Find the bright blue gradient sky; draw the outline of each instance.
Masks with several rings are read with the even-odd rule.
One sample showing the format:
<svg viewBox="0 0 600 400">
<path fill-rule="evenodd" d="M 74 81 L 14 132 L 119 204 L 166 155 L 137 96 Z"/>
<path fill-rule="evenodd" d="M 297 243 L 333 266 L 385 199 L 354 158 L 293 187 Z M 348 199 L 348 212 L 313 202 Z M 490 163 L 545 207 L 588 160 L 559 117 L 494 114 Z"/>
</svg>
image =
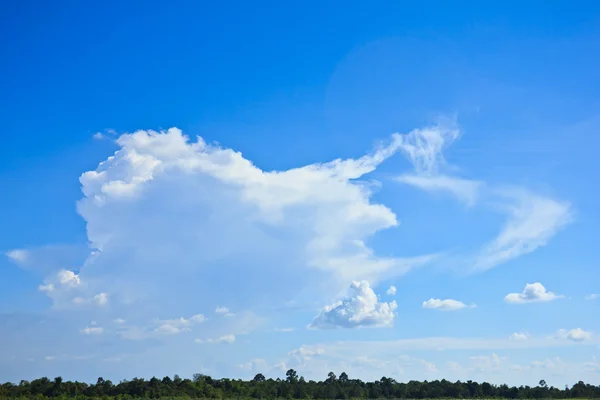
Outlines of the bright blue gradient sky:
<svg viewBox="0 0 600 400">
<path fill-rule="evenodd" d="M 600 135 L 600 5 L 594 1 L 414 2 L 157 2 L 4 1 L 1 5 L 0 120 L 3 126 L 0 152 L 0 381 L 45 376 L 89 380 L 206 373 L 218 377 L 282 376 L 289 367 L 310 379 L 324 379 L 329 371 L 367 379 L 469 379 L 532 385 L 544 378 L 549 384 L 600 383 L 600 280 L 598 184 Z"/>
</svg>

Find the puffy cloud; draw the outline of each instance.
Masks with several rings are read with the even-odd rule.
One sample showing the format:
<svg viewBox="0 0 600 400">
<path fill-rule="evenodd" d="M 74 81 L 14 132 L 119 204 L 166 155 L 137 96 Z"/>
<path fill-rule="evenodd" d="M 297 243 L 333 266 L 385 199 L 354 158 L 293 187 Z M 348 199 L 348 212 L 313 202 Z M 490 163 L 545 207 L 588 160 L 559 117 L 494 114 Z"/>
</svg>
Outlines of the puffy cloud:
<svg viewBox="0 0 600 400">
<path fill-rule="evenodd" d="M 562 339 L 566 339 L 578 342 L 590 340 L 592 337 L 591 331 L 590 333 L 579 328 L 569 330 L 561 329 L 557 332 L 556 337 Z"/>
<path fill-rule="evenodd" d="M 396 295 L 397 291 L 396 287 L 392 285 L 393 286 L 390 286 L 386 292 L 386 294 L 392 296 Z"/>
<path fill-rule="evenodd" d="M 118 325 L 122 325 L 126 323 L 126 321 L 125 320 L 121 318 L 116 318 L 118 319 L 114 319 L 113 322 L 114 323 Z"/>
<path fill-rule="evenodd" d="M 465 304 L 463 302 L 451 299 L 444 299 L 444 300 L 432 298 L 423 302 L 422 305 L 423 308 L 432 309 L 437 309 L 443 311 L 454 311 L 469 307 L 475 307 L 475 305 L 468 306 Z"/>
<path fill-rule="evenodd" d="M 514 332 L 509 338 L 512 340 L 518 340 L 518 341 L 522 340 L 526 340 L 530 337 L 529 336 L 527 333 L 523 332 Z"/>
<path fill-rule="evenodd" d="M 58 272 L 56 277 L 59 283 L 64 286 L 71 287 L 75 287 L 81 284 L 81 280 L 80 280 L 79 276 L 72 271 L 68 270 L 62 270 Z"/>
<path fill-rule="evenodd" d="M 570 204 L 533 194 L 523 189 L 498 190 L 500 195 L 512 201 L 512 203 L 502 207 L 509 216 L 508 221 L 495 239 L 484 247 L 475 262 L 475 268 L 479 270 L 485 270 L 506 262 L 522 255 L 530 253 L 540 247 L 545 246 L 548 242 L 559 230 L 572 221 L 572 212 Z"/>
<path fill-rule="evenodd" d="M 100 306 L 107 304 L 108 300 L 108 294 L 103 292 L 94 296 L 93 301 L 98 305 L 102 305 Z"/>
<path fill-rule="evenodd" d="M 279 171 L 263 171 L 235 150 L 208 144 L 200 137 L 192 141 L 177 128 L 161 132 L 142 131 L 121 135 L 115 142 L 120 148 L 94 170 L 83 173 L 80 178 L 84 197 L 77 203 L 77 210 L 85 221 L 90 250 L 75 274 L 60 276 L 57 283 L 50 274 L 43 285 L 54 284 L 55 290 L 45 292 L 53 299 L 55 306 L 72 306 L 76 303 L 93 304 L 95 296 L 104 293 L 115 313 L 127 316 L 126 309 L 135 309 L 139 316 L 148 318 L 175 305 L 180 306 L 183 313 L 196 311 L 184 299 L 193 290 L 199 304 L 230 301 L 227 293 L 236 292 L 238 299 L 249 299 L 251 303 L 227 304 L 233 307 L 263 306 L 296 298 L 302 301 L 340 291 L 354 280 L 368 280 L 372 283 L 404 274 L 413 267 L 423 265 L 434 259 L 433 255 L 401 257 L 379 257 L 364 243 L 367 238 L 380 231 L 399 225 L 396 216 L 387 206 L 371 202 L 372 193 L 378 186 L 361 179 L 399 150 L 403 140 L 400 135 L 394 135 L 371 153 L 356 159 L 341 159 Z M 68 295 L 58 287 L 61 279 L 72 287 Z M 255 293 L 270 294 L 269 300 Z M 98 297 L 96 303 L 103 303 L 103 297 Z M 269 275 L 269 280 L 255 278 Z"/>
<path fill-rule="evenodd" d="M 223 307 L 218 306 L 215 310 L 215 313 L 222 314 L 230 313 L 228 308 L 223 306 Z"/>
<path fill-rule="evenodd" d="M 525 287 L 521 293 L 510 293 L 505 296 L 505 301 L 508 303 L 519 304 L 535 302 L 545 302 L 554 300 L 564 297 L 561 295 L 557 295 L 552 292 L 547 291 L 545 287 L 541 283 L 537 282 L 536 283 L 526 284 Z"/>
<path fill-rule="evenodd" d="M 321 329 L 336 328 L 379 327 L 387 327 L 391 326 L 396 315 L 395 311 L 397 307 L 396 301 L 388 302 L 380 302 L 377 296 L 370 287 L 368 281 L 354 281 L 350 287 L 350 296 L 331 305 L 325 307 L 314 319 L 309 326 L 309 328 Z"/>
<path fill-rule="evenodd" d="M 196 343 L 221 343 L 230 344 L 234 343 L 236 339 L 235 335 L 231 334 L 229 334 L 217 338 L 201 339 L 200 338 L 196 339 L 195 340 Z"/>
</svg>

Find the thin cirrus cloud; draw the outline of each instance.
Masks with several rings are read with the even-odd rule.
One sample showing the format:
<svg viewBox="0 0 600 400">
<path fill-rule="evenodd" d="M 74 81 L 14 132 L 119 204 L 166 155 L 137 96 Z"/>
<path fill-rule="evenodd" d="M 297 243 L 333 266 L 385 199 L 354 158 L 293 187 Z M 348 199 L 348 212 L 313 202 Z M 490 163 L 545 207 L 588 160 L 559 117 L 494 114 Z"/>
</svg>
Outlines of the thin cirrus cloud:
<svg viewBox="0 0 600 400">
<path fill-rule="evenodd" d="M 519 304 L 541 302 L 547 302 L 562 298 L 565 296 L 555 294 L 547 290 L 540 282 L 526 284 L 522 292 L 518 293 L 510 293 L 505 296 L 506 303 Z"/>
<path fill-rule="evenodd" d="M 511 188 L 497 191 L 501 197 L 509 202 L 500 208 L 508 215 L 508 220 L 497 237 L 482 248 L 475 261 L 475 270 L 485 270 L 525 254 L 531 253 L 540 247 L 545 246 L 554 235 L 573 220 L 573 214 L 570 204 L 534 194 L 524 189 Z"/>
<path fill-rule="evenodd" d="M 473 304 L 468 305 L 460 301 L 452 299 L 438 299 L 432 298 L 422 303 L 422 307 L 428 309 L 436 309 L 442 311 L 455 311 L 460 310 L 466 308 L 473 308 L 477 306 Z"/>
<path fill-rule="evenodd" d="M 400 137 L 400 149 L 414 167 L 414 172 L 396 177 L 396 181 L 430 192 L 446 191 L 450 193 L 470 206 L 475 205 L 481 197 L 496 205 L 508 218 L 498 235 L 482 247 L 476 254 L 466 257 L 473 266 L 472 271 L 483 271 L 505 263 L 522 255 L 530 253 L 547 244 L 552 237 L 573 220 L 573 212 L 570 203 L 539 195 L 521 187 L 497 187 L 480 181 L 456 177 L 441 172 L 448 167 L 442 152 L 460 138 L 460 132 L 453 122 L 423 129 L 417 129 Z"/>
<path fill-rule="evenodd" d="M 446 191 L 452 194 L 469 205 L 474 205 L 477 200 L 482 182 L 441 174 L 440 170 L 447 164 L 442 152 L 460 137 L 460 131 L 452 122 L 421 129 L 416 129 L 401 137 L 400 149 L 413 166 L 415 172 L 396 176 L 396 181 L 430 192 Z"/>
</svg>

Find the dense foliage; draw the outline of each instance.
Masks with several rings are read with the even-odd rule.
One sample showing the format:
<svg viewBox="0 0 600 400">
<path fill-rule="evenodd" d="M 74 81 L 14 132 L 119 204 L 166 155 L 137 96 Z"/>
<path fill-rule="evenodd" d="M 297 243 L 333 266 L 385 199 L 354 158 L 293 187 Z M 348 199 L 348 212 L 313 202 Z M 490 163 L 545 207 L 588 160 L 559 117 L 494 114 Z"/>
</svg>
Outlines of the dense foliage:
<svg viewBox="0 0 600 400">
<path fill-rule="evenodd" d="M 183 379 L 178 376 L 159 379 L 155 378 L 148 380 L 136 378 L 115 384 L 100 377 L 95 384 L 65 381 L 60 376 L 51 380 L 45 377 L 31 381 L 22 381 L 18 384 L 6 383 L 0 386 L 0 398 L 4 399 L 85 398 L 117 399 L 152 398 L 251 398 L 272 399 L 277 398 L 296 399 L 403 398 L 421 399 L 433 398 L 600 398 L 600 387 L 579 382 L 570 388 L 560 389 L 547 386 L 544 380 L 535 387 L 524 386 L 512 387 L 505 385 L 496 386 L 486 382 L 480 383 L 469 381 L 465 382 L 433 381 L 399 383 L 393 379 L 384 377 L 374 382 L 366 382 L 356 379 L 350 379 L 344 372 L 337 378 L 332 371 L 324 381 L 307 381 L 293 370 L 286 372 L 286 379 L 266 379 L 263 374 L 258 374 L 250 381 L 226 379 L 214 379 L 209 376 L 197 374 L 191 379 Z"/>
</svg>

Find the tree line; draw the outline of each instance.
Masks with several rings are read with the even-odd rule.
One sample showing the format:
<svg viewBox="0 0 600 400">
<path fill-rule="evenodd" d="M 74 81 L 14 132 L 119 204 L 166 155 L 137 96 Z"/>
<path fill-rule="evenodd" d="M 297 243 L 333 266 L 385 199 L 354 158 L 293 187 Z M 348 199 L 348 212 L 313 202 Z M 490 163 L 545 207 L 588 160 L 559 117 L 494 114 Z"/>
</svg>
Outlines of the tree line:
<svg viewBox="0 0 600 400">
<path fill-rule="evenodd" d="M 65 381 L 59 376 L 52 380 L 46 377 L 28 381 L 23 380 L 19 383 L 5 383 L 0 386 L 0 399 L 64 399 L 68 398 L 85 399 L 148 399 L 171 398 L 188 399 L 192 398 L 217 399 L 227 398 L 246 399 L 397 399 L 470 398 L 540 399 L 545 398 L 565 399 L 570 398 L 600 398 L 600 386 L 594 386 L 580 381 L 572 386 L 561 389 L 549 386 L 542 379 L 536 387 L 520 386 L 496 385 L 485 382 L 462 381 L 452 382 L 446 380 L 398 382 L 394 379 L 385 377 L 373 382 L 365 382 L 359 379 L 350 379 L 346 373 L 341 373 L 338 378 L 332 371 L 324 381 L 306 380 L 292 369 L 287 371 L 285 379 L 266 379 L 263 374 L 258 374 L 250 381 L 223 378 L 215 379 L 203 374 L 195 374 L 192 379 L 183 379 L 177 375 L 172 377 L 124 380 L 116 384 L 100 377 L 95 384 L 74 381 Z"/>
</svg>

